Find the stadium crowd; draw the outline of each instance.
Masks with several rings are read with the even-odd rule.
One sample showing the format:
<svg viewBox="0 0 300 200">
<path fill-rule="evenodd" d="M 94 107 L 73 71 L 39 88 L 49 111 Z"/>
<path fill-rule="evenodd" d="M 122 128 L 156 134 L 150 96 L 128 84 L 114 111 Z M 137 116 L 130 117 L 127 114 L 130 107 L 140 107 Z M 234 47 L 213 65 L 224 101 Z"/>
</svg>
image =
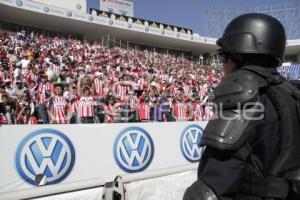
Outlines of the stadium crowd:
<svg viewBox="0 0 300 200">
<path fill-rule="evenodd" d="M 49 38 L 41 34 L 28 33 L 21 31 L 16 34 L 0 33 L 0 124 L 34 124 L 41 123 L 45 124 L 90 123 L 99 123 L 165 121 L 196 121 L 207 120 L 211 117 L 213 112 L 208 100 L 211 89 L 221 81 L 223 73 L 207 66 L 202 66 L 187 59 L 173 55 L 159 53 L 148 50 L 140 50 L 120 47 L 108 48 L 98 43 L 94 43 L 73 39 L 69 37 L 55 37 Z"/>
</svg>

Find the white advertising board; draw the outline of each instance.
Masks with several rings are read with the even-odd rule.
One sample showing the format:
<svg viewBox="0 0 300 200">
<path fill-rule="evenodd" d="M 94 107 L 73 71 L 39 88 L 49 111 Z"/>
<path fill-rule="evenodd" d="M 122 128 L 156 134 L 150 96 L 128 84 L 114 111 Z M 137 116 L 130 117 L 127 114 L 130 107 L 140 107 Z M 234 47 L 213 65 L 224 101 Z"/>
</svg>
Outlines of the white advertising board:
<svg viewBox="0 0 300 200">
<path fill-rule="evenodd" d="M 168 123 L 143 123 L 121 124 L 69 125 L 3 126 L 0 127 L 0 161 L 1 165 L 0 176 L 0 193 L 34 187 L 35 179 L 35 175 L 44 174 L 47 184 L 67 183 L 98 178 L 102 178 L 106 181 L 113 181 L 116 176 L 131 173 L 135 173 L 174 167 L 198 162 L 204 150 L 197 145 L 201 139 L 203 129 L 206 125 L 206 122 L 172 122 Z"/>
<path fill-rule="evenodd" d="M 101 10 L 117 14 L 121 15 L 126 16 L 134 17 L 134 8 L 133 1 L 131 0 L 100 0 L 100 8 Z"/>
<path fill-rule="evenodd" d="M 86 13 L 87 9 L 87 5 L 86 0 L 52 0 L 30 0 L 32 1 L 40 3 L 47 4 L 53 6 L 64 8 L 66 9 L 75 10 Z"/>
</svg>

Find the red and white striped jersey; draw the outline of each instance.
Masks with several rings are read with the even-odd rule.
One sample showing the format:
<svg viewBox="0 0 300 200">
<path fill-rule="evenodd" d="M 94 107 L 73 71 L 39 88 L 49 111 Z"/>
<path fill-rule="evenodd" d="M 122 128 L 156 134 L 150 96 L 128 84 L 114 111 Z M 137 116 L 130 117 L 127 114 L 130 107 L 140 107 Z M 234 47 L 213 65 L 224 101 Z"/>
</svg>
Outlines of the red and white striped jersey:
<svg viewBox="0 0 300 200">
<path fill-rule="evenodd" d="M 22 68 L 21 71 L 21 77 L 23 81 L 25 81 L 27 76 L 28 76 L 29 72 L 29 70 L 24 68 Z"/>
<path fill-rule="evenodd" d="M 199 96 L 201 100 L 203 100 L 207 94 L 207 88 L 204 84 L 203 86 L 200 86 L 199 91 Z"/>
<path fill-rule="evenodd" d="M 125 99 L 125 98 L 127 91 L 127 87 L 122 85 L 117 85 L 116 90 L 117 95 L 119 96 L 121 101 L 124 101 Z"/>
<path fill-rule="evenodd" d="M 210 120 L 213 116 L 214 115 L 212 107 L 208 105 L 205 106 L 205 111 L 204 120 L 206 121 Z"/>
<path fill-rule="evenodd" d="M 52 119 L 50 123 L 65 124 L 67 123 L 67 118 L 66 120 L 68 108 L 68 103 L 64 97 L 60 96 L 54 96 L 49 102 L 49 108 L 51 108 L 52 106 L 53 112 L 54 113 L 52 113 L 55 119 L 55 123 Z"/>
<path fill-rule="evenodd" d="M 173 105 L 173 109 L 176 120 L 179 121 L 188 120 L 189 114 L 189 106 L 187 104 L 179 102 L 177 102 Z"/>
<path fill-rule="evenodd" d="M 3 82 L 5 80 L 5 76 L 4 72 L 0 70 L 0 82 Z"/>
<path fill-rule="evenodd" d="M 60 66 L 56 65 L 53 64 L 52 69 L 55 74 L 59 75 L 61 71 Z"/>
<path fill-rule="evenodd" d="M 40 95 L 39 93 L 39 97 L 38 101 L 39 99 L 39 104 L 41 104 L 45 102 L 46 100 L 46 94 L 45 93 L 41 93 Z"/>
<path fill-rule="evenodd" d="M 51 83 L 47 82 L 46 84 L 40 84 L 38 88 L 39 96 L 39 102 L 40 104 L 45 102 L 46 100 L 46 92 L 47 90 L 53 92 L 53 85 Z"/>
<path fill-rule="evenodd" d="M 141 121 L 149 121 L 150 119 L 150 107 L 149 103 L 143 103 L 139 104 L 139 117 Z"/>
<path fill-rule="evenodd" d="M 34 124 L 38 124 L 38 121 L 36 117 L 32 116 L 31 116 L 28 121 L 29 126 L 30 125 Z"/>
<path fill-rule="evenodd" d="M 32 73 L 29 73 L 26 78 L 28 81 L 34 81 L 36 83 L 38 79 L 38 76 Z"/>
<path fill-rule="evenodd" d="M 183 87 L 185 96 L 192 96 L 192 92 L 190 87 L 188 85 L 184 85 Z"/>
<path fill-rule="evenodd" d="M 142 78 L 138 80 L 137 83 L 140 87 L 140 89 L 146 89 L 147 81 Z"/>
<path fill-rule="evenodd" d="M 116 77 L 115 73 L 111 72 L 113 73 L 110 73 L 108 77 L 111 83 L 112 82 L 117 81 L 117 77 Z"/>
<path fill-rule="evenodd" d="M 47 84 L 40 84 L 38 88 L 38 92 L 40 93 L 44 93 L 45 91 L 50 90 L 52 93 L 54 89 L 53 84 L 52 84 L 49 82 L 45 83 Z"/>
<path fill-rule="evenodd" d="M 165 90 L 165 86 L 161 84 L 159 84 L 159 91 L 161 92 Z"/>
<path fill-rule="evenodd" d="M 104 85 L 104 81 L 99 79 L 100 78 L 96 78 L 94 81 L 95 86 L 96 96 L 103 97 L 104 95 L 103 87 Z"/>
<path fill-rule="evenodd" d="M 203 119 L 203 109 L 201 104 L 194 104 L 194 121 L 202 121 Z"/>
<path fill-rule="evenodd" d="M 138 101 L 137 97 L 133 96 L 134 97 L 128 97 L 127 99 L 127 103 L 130 104 L 130 111 L 132 112 L 136 110 L 137 108 Z"/>
<path fill-rule="evenodd" d="M 168 101 L 171 108 L 173 107 L 173 98 L 168 98 Z"/>
<path fill-rule="evenodd" d="M 77 112 L 78 103 L 77 99 L 76 101 L 72 102 L 69 103 L 69 111 L 73 113 L 76 112 Z"/>
<path fill-rule="evenodd" d="M 131 86 L 133 90 L 138 90 L 142 89 L 143 86 L 142 85 L 140 82 L 132 82 L 134 81 L 130 82 Z"/>
<path fill-rule="evenodd" d="M 6 116 L 4 114 L 0 113 L 0 124 L 7 124 L 8 122 Z"/>
<path fill-rule="evenodd" d="M 106 114 L 107 112 L 106 118 L 107 116 L 107 122 L 110 123 L 115 123 L 116 121 L 115 117 L 116 111 L 113 105 L 107 105 L 109 106 L 105 106 L 105 109 L 104 107 Z"/>
<path fill-rule="evenodd" d="M 96 103 L 93 99 L 93 98 L 89 96 L 90 97 L 81 97 L 79 101 L 77 103 L 77 112 L 79 117 L 94 117 L 95 113 L 94 115 L 94 107 L 96 104 Z"/>
<path fill-rule="evenodd" d="M 208 84 L 211 85 L 212 82 L 214 78 L 213 75 L 214 74 L 210 72 L 207 79 Z"/>
</svg>

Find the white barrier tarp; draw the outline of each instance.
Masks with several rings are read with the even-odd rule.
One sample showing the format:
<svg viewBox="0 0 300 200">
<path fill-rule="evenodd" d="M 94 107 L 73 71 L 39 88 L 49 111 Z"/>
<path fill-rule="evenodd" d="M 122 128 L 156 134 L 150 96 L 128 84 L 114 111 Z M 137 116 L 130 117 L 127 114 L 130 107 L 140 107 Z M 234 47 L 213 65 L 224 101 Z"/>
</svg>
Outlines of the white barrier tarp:
<svg viewBox="0 0 300 200">
<path fill-rule="evenodd" d="M 39 198 L 35 198 L 35 200 L 102 200 L 102 197 L 104 189 L 105 188 L 101 187 L 99 188 L 95 188 L 91 189 L 83 190 L 72 192 L 64 193 L 56 195 L 44 197 Z"/>
<path fill-rule="evenodd" d="M 203 149 L 198 147 L 206 122 L 174 122 L 170 123 L 148 123 L 116 124 L 70 125 L 0 126 L 0 161 L 1 165 L 0 176 L 0 193 L 5 192 L 34 187 L 35 180 L 35 176 L 39 174 L 45 174 L 47 184 L 67 183 L 92 179 L 96 177 L 101 178 L 107 182 L 113 181 L 116 176 L 122 174 L 149 171 L 190 164 L 191 163 L 197 163 L 201 156 Z"/>
<path fill-rule="evenodd" d="M 172 175 L 149 179 L 137 181 L 132 182 L 124 184 L 125 188 L 125 199 L 128 200 L 181 200 L 186 189 L 188 187 L 197 179 L 197 170 L 193 170 L 195 171 L 190 171 Z"/>
</svg>

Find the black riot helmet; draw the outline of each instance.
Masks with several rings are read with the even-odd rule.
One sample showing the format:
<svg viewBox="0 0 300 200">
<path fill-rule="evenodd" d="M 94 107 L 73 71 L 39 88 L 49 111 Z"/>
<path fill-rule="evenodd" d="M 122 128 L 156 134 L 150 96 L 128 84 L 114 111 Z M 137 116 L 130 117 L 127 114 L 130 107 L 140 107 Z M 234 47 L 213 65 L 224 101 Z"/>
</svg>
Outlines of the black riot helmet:
<svg viewBox="0 0 300 200">
<path fill-rule="evenodd" d="M 283 26 L 278 20 L 271 16 L 265 14 L 257 13 L 250 13 L 239 16 L 231 21 L 226 28 L 221 38 L 217 40 L 217 44 L 221 47 L 223 51 L 229 53 L 252 54 L 261 55 L 265 55 L 269 57 L 274 60 L 275 67 L 279 65 L 283 62 L 284 54 L 286 43 L 286 37 L 285 30 Z"/>
</svg>

